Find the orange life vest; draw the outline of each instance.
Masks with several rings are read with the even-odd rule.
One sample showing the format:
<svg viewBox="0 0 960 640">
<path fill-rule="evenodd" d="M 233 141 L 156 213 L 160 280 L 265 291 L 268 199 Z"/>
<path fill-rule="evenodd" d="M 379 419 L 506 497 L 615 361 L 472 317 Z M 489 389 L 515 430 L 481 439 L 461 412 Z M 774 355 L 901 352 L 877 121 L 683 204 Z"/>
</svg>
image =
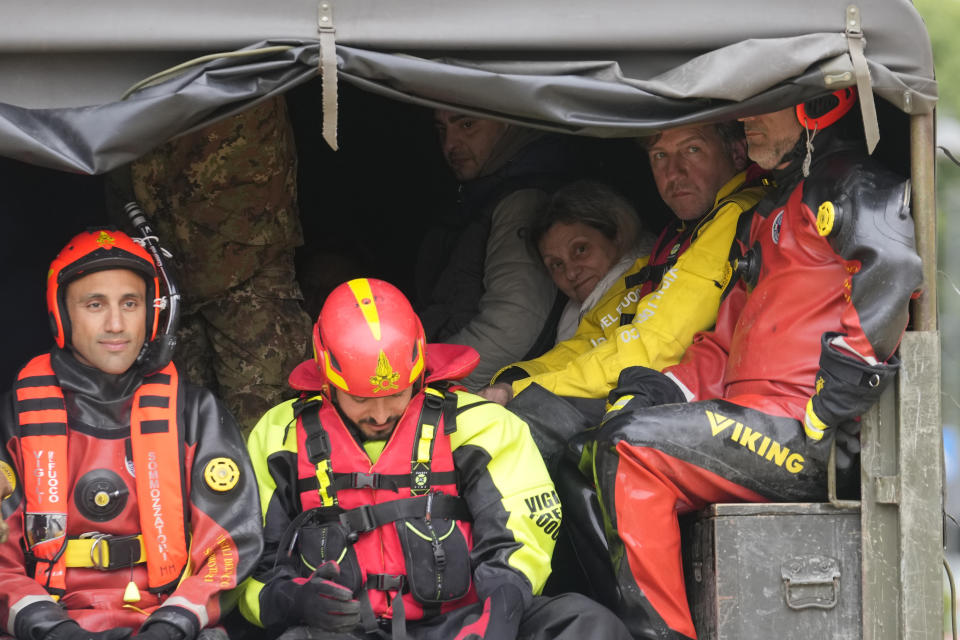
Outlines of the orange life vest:
<svg viewBox="0 0 960 640">
<path fill-rule="evenodd" d="M 59 597 L 65 593 L 65 581 L 69 487 L 67 416 L 63 392 L 52 366 L 49 353 L 33 358 L 19 373 L 16 385 L 17 408 L 20 430 L 19 441 L 25 499 L 24 534 L 35 563 L 33 577 L 53 595 Z M 176 585 L 188 562 L 186 502 L 182 475 L 184 467 L 183 446 L 177 419 L 179 379 L 173 363 L 146 378 L 134 394 L 131 410 L 131 441 L 141 529 L 144 543 L 150 592 L 162 592 Z"/>
</svg>

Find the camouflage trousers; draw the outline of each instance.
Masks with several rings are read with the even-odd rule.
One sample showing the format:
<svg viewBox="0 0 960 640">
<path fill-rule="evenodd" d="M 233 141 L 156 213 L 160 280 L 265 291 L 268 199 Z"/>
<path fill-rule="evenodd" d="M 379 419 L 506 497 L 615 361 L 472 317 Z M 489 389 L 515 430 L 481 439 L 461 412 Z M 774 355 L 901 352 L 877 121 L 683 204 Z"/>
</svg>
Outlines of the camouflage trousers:
<svg viewBox="0 0 960 640">
<path fill-rule="evenodd" d="M 287 377 L 294 367 L 310 355 L 311 320 L 302 307 L 302 295 L 290 295 L 290 283 L 295 283 L 292 264 L 265 266 L 251 278 L 221 295 L 193 308 L 181 318 L 179 341 L 174 359 L 178 368 L 192 382 L 210 389 L 223 400 L 246 437 L 266 410 L 295 394 L 287 385 Z M 286 286 L 275 286 L 279 281 L 286 281 Z"/>
</svg>

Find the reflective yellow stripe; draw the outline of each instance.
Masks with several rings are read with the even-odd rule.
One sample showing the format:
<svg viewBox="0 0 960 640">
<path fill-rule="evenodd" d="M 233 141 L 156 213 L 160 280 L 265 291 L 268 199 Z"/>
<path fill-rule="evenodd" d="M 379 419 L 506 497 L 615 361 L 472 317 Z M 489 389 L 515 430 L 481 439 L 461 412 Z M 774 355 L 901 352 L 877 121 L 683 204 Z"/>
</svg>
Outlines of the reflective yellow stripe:
<svg viewBox="0 0 960 640">
<path fill-rule="evenodd" d="M 421 426 L 421 433 L 417 448 L 417 463 L 429 463 L 431 459 L 431 443 L 435 436 L 437 424 L 431 424 L 423 423 Z M 424 391 L 429 394 L 444 400 L 444 393 L 429 387 Z"/>
<path fill-rule="evenodd" d="M 606 412 L 601 422 L 605 422 L 609 418 L 611 413 L 621 410 L 634 396 L 631 394 L 627 394 L 622 396 L 612 405 L 608 402 L 606 406 Z"/>
<path fill-rule="evenodd" d="M 419 354 L 418 352 L 417 358 L 412 367 L 409 377 L 409 383 L 412 384 L 418 379 L 425 365 L 424 355 L 421 349 L 418 347 Z"/>
<path fill-rule="evenodd" d="M 374 297 L 370 285 L 369 280 L 363 278 L 349 281 L 348 284 L 357 301 L 359 307 L 368 325 L 375 340 L 381 341 L 381 329 L 377 307 L 374 301 Z"/>
<path fill-rule="evenodd" d="M 68 540 L 64 554 L 66 568 L 88 568 L 109 566 L 109 544 L 106 539 L 88 538 Z M 146 562 L 146 557 L 142 534 L 138 535 L 136 539 L 139 545 L 140 553 L 139 558 L 134 564 Z"/>
<path fill-rule="evenodd" d="M 418 446 L 417 462 L 423 463 L 427 463 L 430 461 L 431 449 L 431 443 L 434 437 L 436 426 L 429 424 L 423 424 L 421 428 L 421 435 Z"/>
<path fill-rule="evenodd" d="M 807 404 L 804 419 L 804 431 L 809 438 L 815 441 L 820 441 L 823 437 L 827 429 L 829 429 L 829 425 L 825 424 L 815 413 L 812 406 L 812 397 Z"/>
<path fill-rule="evenodd" d="M 329 496 L 327 491 L 331 484 L 330 463 L 329 459 L 325 459 L 317 464 L 316 475 L 319 485 L 318 493 L 319 493 L 323 506 L 333 506 L 334 502 L 333 498 Z"/>
<path fill-rule="evenodd" d="M 263 626 L 261 619 L 260 594 L 265 586 L 264 583 L 250 577 L 245 580 L 240 586 L 241 596 L 238 602 L 238 606 L 244 618 L 262 628 Z"/>
<path fill-rule="evenodd" d="M 328 379 L 337 387 L 345 390 L 349 390 L 349 386 L 343 377 L 333 369 L 329 360 L 330 359 L 324 358 L 325 366 L 325 373 Z"/>
</svg>

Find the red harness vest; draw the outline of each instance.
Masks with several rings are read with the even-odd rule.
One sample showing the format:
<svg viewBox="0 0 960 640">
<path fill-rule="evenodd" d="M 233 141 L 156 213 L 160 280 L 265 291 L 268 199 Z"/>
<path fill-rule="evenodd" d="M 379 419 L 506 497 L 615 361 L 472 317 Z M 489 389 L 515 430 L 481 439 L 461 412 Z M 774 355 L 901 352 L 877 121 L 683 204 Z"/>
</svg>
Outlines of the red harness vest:
<svg viewBox="0 0 960 640">
<path fill-rule="evenodd" d="M 415 397 L 406 410 L 377 461 L 373 463 L 345 426 L 332 403 L 323 402 L 318 410 L 314 400 L 297 418 L 298 458 L 298 486 L 303 511 L 317 509 L 346 526 L 360 569 L 361 583 L 366 589 L 374 615 L 413 620 L 463 606 L 478 600 L 472 584 L 461 598 L 433 606 L 417 601 L 408 590 L 408 565 L 398 529 L 407 526 L 404 518 L 423 518 L 429 509 L 434 517 L 453 520 L 465 539 L 467 552 L 472 546 L 469 513 L 459 496 L 449 434 L 456 427 L 453 412 L 445 409 L 444 393 L 428 388 Z M 451 393 L 446 400 L 455 410 L 455 397 Z M 402 602 L 394 594 L 403 590 Z"/>
<path fill-rule="evenodd" d="M 67 417 L 63 393 L 52 367 L 50 355 L 44 354 L 32 359 L 19 373 L 16 385 L 17 409 L 20 428 L 19 442 L 26 504 L 24 522 L 25 538 L 36 562 L 33 577 L 57 598 L 65 593 L 65 553 L 67 542 L 67 504 L 70 497 L 70 478 L 67 453 L 68 442 Z M 131 440 L 141 527 L 146 555 L 150 592 L 162 592 L 176 585 L 188 562 L 182 442 L 177 423 L 178 374 L 172 363 L 146 379 L 135 392 L 131 412 Z"/>
</svg>

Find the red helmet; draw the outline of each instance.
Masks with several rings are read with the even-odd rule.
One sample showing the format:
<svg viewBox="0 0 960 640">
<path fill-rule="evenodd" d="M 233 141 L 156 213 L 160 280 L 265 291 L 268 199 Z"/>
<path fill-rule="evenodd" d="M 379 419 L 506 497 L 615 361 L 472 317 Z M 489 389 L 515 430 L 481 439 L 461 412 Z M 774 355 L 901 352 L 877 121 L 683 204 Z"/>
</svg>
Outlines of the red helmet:
<svg viewBox="0 0 960 640">
<path fill-rule="evenodd" d="M 297 389 L 329 391 L 329 384 L 354 396 L 373 397 L 394 395 L 416 383 L 421 385 L 425 372 L 425 335 L 420 321 L 405 296 L 393 285 L 377 279 L 355 279 L 340 285 L 331 292 L 325 302 L 313 331 L 314 358 L 299 365 L 290 375 L 290 385 Z"/>
<path fill-rule="evenodd" d="M 69 316 L 66 309 L 66 291 L 68 283 L 94 272 L 115 269 L 128 269 L 142 276 L 146 282 L 146 334 L 152 341 L 157 334 L 158 316 L 154 305 L 159 289 L 158 276 L 153 262 L 148 252 L 123 232 L 110 229 L 98 229 L 83 232 L 72 238 L 51 263 L 47 278 L 47 304 L 52 330 L 57 346 L 64 348 L 69 342 L 71 331 Z"/>
<path fill-rule="evenodd" d="M 799 122 L 802 126 L 811 131 L 824 129 L 834 124 L 852 108 L 856 102 L 857 96 L 857 91 L 855 87 L 849 87 L 835 91 L 830 94 L 809 100 L 796 106 L 796 114 Z"/>
</svg>

